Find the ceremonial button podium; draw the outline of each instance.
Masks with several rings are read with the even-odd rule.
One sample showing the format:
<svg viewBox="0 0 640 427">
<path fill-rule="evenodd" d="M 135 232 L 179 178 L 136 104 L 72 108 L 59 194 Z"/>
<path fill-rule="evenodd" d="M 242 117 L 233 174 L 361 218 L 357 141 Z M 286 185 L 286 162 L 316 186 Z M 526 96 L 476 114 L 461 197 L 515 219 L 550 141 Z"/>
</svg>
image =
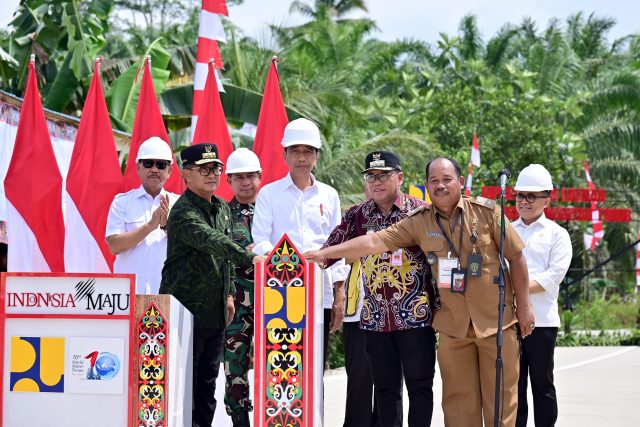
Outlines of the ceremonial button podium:
<svg viewBox="0 0 640 427">
<path fill-rule="evenodd" d="M 322 299 L 323 289 L 320 269 L 314 263 L 307 263 L 285 234 L 264 263 L 256 266 L 255 299 L 254 392 L 253 427 L 315 427 L 322 426 L 323 412 L 322 394 L 323 360 L 323 310 Z"/>
<path fill-rule="evenodd" d="M 135 277 L 131 275 L 103 274 L 3 273 L 0 280 L 0 410 L 0 427 L 78 427 L 82 426 L 103 427 L 137 426 L 191 427 L 192 353 L 192 315 L 174 298 L 168 295 L 144 295 L 131 299 L 135 289 Z"/>
<path fill-rule="evenodd" d="M 0 427 L 125 427 L 191 427 L 192 405 L 192 344 L 193 316 L 171 295 L 139 295 L 134 298 L 135 276 L 118 274 L 44 273 L 1 273 L 0 285 Z M 323 330 L 322 281 L 320 269 L 314 263 L 307 263 L 285 234 L 264 263 L 256 266 L 253 393 L 254 409 L 252 425 L 256 427 L 321 427 L 323 416 L 322 390 L 323 360 Z M 222 399 L 218 399 L 217 413 L 225 410 Z M 223 390 L 219 377 L 217 395 Z"/>
</svg>

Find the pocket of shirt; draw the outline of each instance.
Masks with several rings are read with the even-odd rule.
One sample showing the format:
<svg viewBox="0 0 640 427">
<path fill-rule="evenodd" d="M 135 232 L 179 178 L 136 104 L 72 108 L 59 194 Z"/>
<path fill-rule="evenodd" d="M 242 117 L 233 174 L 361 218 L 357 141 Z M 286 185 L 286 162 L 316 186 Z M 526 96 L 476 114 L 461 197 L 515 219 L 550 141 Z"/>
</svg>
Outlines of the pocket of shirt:
<svg viewBox="0 0 640 427">
<path fill-rule="evenodd" d="M 144 212 L 127 212 L 125 215 L 125 231 L 131 231 L 136 229 L 142 226 L 146 223 L 146 220 Z"/>
</svg>

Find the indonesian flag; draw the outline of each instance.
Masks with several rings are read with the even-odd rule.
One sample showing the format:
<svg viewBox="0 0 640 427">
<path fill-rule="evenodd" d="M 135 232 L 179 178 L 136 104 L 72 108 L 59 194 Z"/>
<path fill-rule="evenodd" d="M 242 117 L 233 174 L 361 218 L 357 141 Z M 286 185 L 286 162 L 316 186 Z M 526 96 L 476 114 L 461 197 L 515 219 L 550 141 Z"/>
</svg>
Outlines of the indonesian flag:
<svg viewBox="0 0 640 427">
<path fill-rule="evenodd" d="M 636 246 L 637 250 L 636 257 L 636 262 L 635 266 L 636 270 L 636 284 L 637 286 L 636 293 L 640 287 L 640 244 L 639 242 Z M 637 241 L 640 241 L 640 232 L 639 232 Z"/>
<path fill-rule="evenodd" d="M 222 42 L 226 42 L 226 36 L 222 22 L 221 15 L 228 16 L 228 10 L 225 0 L 203 0 L 200 15 L 198 37 L 198 46 L 196 58 L 196 64 L 194 76 L 194 93 L 192 111 L 192 123 L 191 128 L 193 137 L 196 130 L 198 117 L 200 113 L 202 100 L 208 75 L 208 69 L 210 61 L 213 60 L 216 69 L 218 89 L 219 92 L 225 92 L 221 83 L 222 77 L 218 69 L 224 68 L 219 48 L 218 41 Z"/>
<path fill-rule="evenodd" d="M 584 238 L 585 248 L 594 251 L 598 243 L 604 237 L 603 225 L 600 216 L 600 212 L 597 206 L 597 202 L 593 201 L 591 203 L 592 224 L 593 234 L 584 233 Z M 592 180 L 589 169 L 589 166 L 586 160 L 584 162 L 585 174 L 588 186 L 591 191 L 595 191 L 596 188 Z"/>
<path fill-rule="evenodd" d="M 283 150 L 281 143 L 285 127 L 289 123 L 280 89 L 277 65 L 278 59 L 273 57 L 272 62 L 266 82 L 257 126 L 253 149 L 259 159 L 263 169 L 262 174 L 261 187 L 282 178 L 288 174 L 288 167 L 284 159 Z"/>
<path fill-rule="evenodd" d="M 210 63 L 209 73 L 207 77 L 201 112 L 201 120 L 197 121 L 196 129 L 193 140 L 193 145 L 205 143 L 214 143 L 218 148 L 218 157 L 225 165 L 229 156 L 233 152 L 233 147 L 219 93 L 214 65 Z M 233 197 L 233 192 L 227 181 L 225 172 L 221 177 L 215 194 L 229 202 Z"/>
<path fill-rule="evenodd" d="M 121 189 L 123 178 L 102 88 L 100 81 L 99 60 L 95 64 L 94 74 L 84 107 L 73 150 L 66 185 L 66 207 L 65 264 L 67 272 L 112 273 L 115 256 L 110 253 L 104 237 L 108 212 L 114 197 Z"/>
<path fill-rule="evenodd" d="M 124 192 L 139 187 L 141 183 L 138 173 L 136 158 L 140 145 L 149 138 L 155 136 L 164 140 L 171 147 L 164 123 L 162 117 L 153 84 L 150 68 L 150 58 L 147 58 L 144 65 L 143 74 L 136 112 L 128 157 L 124 177 Z M 164 186 L 165 190 L 179 194 L 182 193 L 182 183 L 180 170 L 177 164 L 174 153 L 172 155 L 173 160 L 172 167 L 172 171 Z"/>
<path fill-rule="evenodd" d="M 472 142 L 470 161 L 465 192 L 465 195 L 470 196 L 471 194 L 472 184 L 473 166 L 480 167 L 480 153 L 479 144 L 476 132 L 474 131 Z"/>
<path fill-rule="evenodd" d="M 55 156 L 38 90 L 34 65 L 35 60 L 33 54 L 29 64 L 29 75 L 19 121 L 15 144 L 10 164 L 4 183 L 7 200 L 7 233 L 12 243 L 8 252 L 8 271 L 27 272 L 64 272 L 64 242 L 65 234 L 62 204 L 62 190 L 63 180 Z"/>
</svg>

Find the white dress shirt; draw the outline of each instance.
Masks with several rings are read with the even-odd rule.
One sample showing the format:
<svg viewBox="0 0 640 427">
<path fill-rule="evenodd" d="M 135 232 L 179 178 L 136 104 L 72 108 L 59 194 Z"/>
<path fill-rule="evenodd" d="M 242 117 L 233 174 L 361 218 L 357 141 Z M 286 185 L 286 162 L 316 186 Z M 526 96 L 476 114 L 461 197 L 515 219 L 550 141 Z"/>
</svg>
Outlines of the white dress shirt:
<svg viewBox="0 0 640 427">
<path fill-rule="evenodd" d="M 161 280 L 161 273 L 167 253 L 167 240 L 166 233 L 158 227 L 158 228 L 150 233 L 133 248 L 117 255 L 114 265 L 114 273 L 136 273 L 136 294 L 158 294 Z M 153 211 L 160 205 L 161 195 L 168 195 L 170 205 L 174 204 L 179 195 L 162 190 L 160 194 L 154 198 L 141 186 L 136 189 L 116 195 L 109 211 L 106 228 L 106 237 L 134 230 L 150 221 Z"/>
<path fill-rule="evenodd" d="M 523 251 L 528 266 L 529 280 L 538 282 L 545 292 L 530 293 L 530 301 L 532 305 L 535 318 L 535 325 L 541 327 L 560 327 L 560 321 L 557 302 L 559 291 L 559 286 L 568 270 L 572 257 L 572 246 L 568 232 L 562 227 L 547 218 L 544 213 L 538 220 L 528 225 L 523 222 L 521 218 L 512 223 L 517 232 L 526 245 Z"/>
<path fill-rule="evenodd" d="M 286 233 L 298 250 L 302 252 L 320 249 L 333 229 L 341 223 L 341 216 L 339 196 L 335 189 L 318 181 L 312 176 L 312 185 L 306 188 L 304 192 L 298 188 L 289 175 L 263 187 L 258 194 L 256 202 L 252 227 L 252 235 L 255 245 L 253 252 L 260 255 L 264 255 L 272 250 L 282 237 Z M 323 270 L 323 307 L 331 309 L 333 301 L 333 294 L 332 283 L 345 280 L 348 271 L 342 259 L 327 270 Z"/>
</svg>

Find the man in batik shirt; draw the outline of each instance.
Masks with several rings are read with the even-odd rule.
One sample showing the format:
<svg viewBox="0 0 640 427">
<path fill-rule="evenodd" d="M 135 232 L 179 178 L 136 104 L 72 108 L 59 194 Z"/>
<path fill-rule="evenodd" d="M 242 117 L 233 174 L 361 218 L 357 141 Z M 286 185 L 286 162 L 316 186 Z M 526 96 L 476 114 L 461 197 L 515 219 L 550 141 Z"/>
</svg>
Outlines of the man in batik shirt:
<svg viewBox="0 0 640 427">
<path fill-rule="evenodd" d="M 432 386 L 435 369 L 435 335 L 431 325 L 436 304 L 437 292 L 432 284 L 430 268 L 420 247 L 416 246 L 379 255 L 367 256 L 361 259 L 365 295 L 360 321 L 360 329 L 364 332 L 365 351 L 372 375 L 376 393 L 379 424 L 386 427 L 402 426 L 402 381 L 404 377 L 410 401 L 408 422 L 411 427 L 429 425 L 432 416 L 433 404 Z M 413 210 L 423 205 L 422 201 L 402 193 L 400 188 L 404 180 L 400 158 L 392 152 L 378 151 L 366 155 L 364 175 L 372 199 L 347 210 L 340 225 L 333 231 L 323 247 L 333 246 L 362 235 L 382 230 L 406 217 Z"/>
</svg>

